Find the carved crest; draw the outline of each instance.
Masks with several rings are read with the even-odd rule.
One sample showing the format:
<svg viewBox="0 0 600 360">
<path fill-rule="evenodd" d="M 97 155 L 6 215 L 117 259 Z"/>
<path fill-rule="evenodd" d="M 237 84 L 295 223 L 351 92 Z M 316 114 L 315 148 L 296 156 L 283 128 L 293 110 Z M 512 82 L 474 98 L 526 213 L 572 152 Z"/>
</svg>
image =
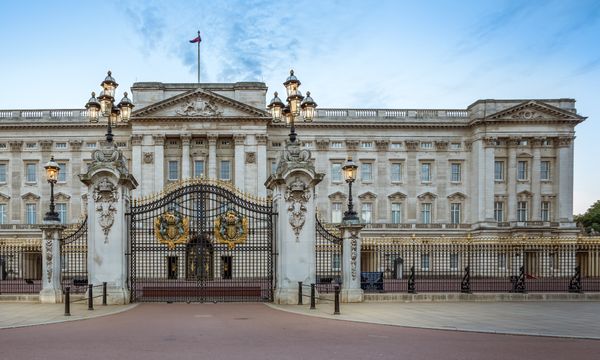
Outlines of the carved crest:
<svg viewBox="0 0 600 360">
<path fill-rule="evenodd" d="M 223 112 L 212 100 L 205 101 L 200 99 L 192 99 L 183 104 L 179 110 L 176 110 L 176 114 L 184 116 L 221 116 Z"/>
<path fill-rule="evenodd" d="M 289 218 L 289 222 L 296 236 L 296 240 L 299 241 L 299 235 L 305 223 L 307 210 L 306 205 L 311 196 L 310 191 L 307 185 L 297 177 L 291 184 L 289 184 L 284 195 L 285 200 L 289 203 L 288 208 Z"/>
<path fill-rule="evenodd" d="M 105 236 L 105 243 L 108 243 L 108 235 L 114 223 L 114 216 L 116 212 L 116 203 L 119 197 L 116 186 L 107 178 L 103 178 L 94 188 L 93 193 L 93 198 L 96 204 L 96 211 L 100 214 L 99 223 Z"/>
<path fill-rule="evenodd" d="M 246 241 L 248 232 L 248 222 L 247 218 L 240 215 L 233 209 L 228 209 L 227 211 L 216 218 L 215 223 L 214 233 L 216 241 L 219 243 L 228 244 L 229 249 L 233 249 L 237 244 L 242 244 Z"/>
<path fill-rule="evenodd" d="M 155 233 L 159 243 L 166 244 L 169 250 L 175 249 L 176 244 L 186 244 L 189 238 L 189 220 L 187 217 L 183 217 L 178 211 L 167 211 L 154 220 L 154 225 Z"/>
<path fill-rule="evenodd" d="M 144 163 L 148 164 L 152 164 L 153 162 L 153 155 L 155 155 L 151 152 L 144 152 L 144 158 L 143 156 Z"/>
</svg>

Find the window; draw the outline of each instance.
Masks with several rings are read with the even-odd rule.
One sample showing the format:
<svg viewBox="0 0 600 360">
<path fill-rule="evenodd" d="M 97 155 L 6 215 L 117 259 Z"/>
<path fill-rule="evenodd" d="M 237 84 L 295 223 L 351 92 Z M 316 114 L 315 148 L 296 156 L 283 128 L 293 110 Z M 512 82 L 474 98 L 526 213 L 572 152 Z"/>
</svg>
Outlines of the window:
<svg viewBox="0 0 600 360">
<path fill-rule="evenodd" d="M 65 142 L 59 142 L 61 143 L 56 143 L 55 145 L 56 149 L 66 149 L 67 147 L 67 143 Z"/>
<path fill-rule="evenodd" d="M 26 143 L 26 148 L 29 149 L 33 149 L 37 148 L 37 143 Z"/>
<path fill-rule="evenodd" d="M 339 253 L 332 253 L 331 256 L 331 269 L 335 271 L 340 271 L 341 269 L 341 254 Z"/>
<path fill-rule="evenodd" d="M 421 149 L 432 149 L 433 147 L 433 143 L 431 142 L 421 142 L 420 145 Z"/>
<path fill-rule="evenodd" d="M 430 265 L 430 259 L 429 254 L 421 254 L 421 269 L 424 271 L 429 271 Z"/>
<path fill-rule="evenodd" d="M 204 144 L 203 140 L 195 140 L 194 143 L 196 145 L 202 145 Z"/>
<path fill-rule="evenodd" d="M 6 143 L 0 143 L 0 149 L 6 149 L 7 147 Z"/>
<path fill-rule="evenodd" d="M 520 140 L 519 143 L 520 146 L 526 146 L 528 145 L 528 141 L 526 140 Z"/>
<path fill-rule="evenodd" d="M 541 204 L 541 220 L 544 221 L 550 221 L 550 202 L 546 201 L 543 201 Z"/>
<path fill-rule="evenodd" d="M 62 224 L 66 224 L 67 222 L 67 204 L 65 203 L 57 203 L 56 206 L 56 212 L 58 213 L 60 222 Z"/>
<path fill-rule="evenodd" d="M 421 166 L 421 182 L 430 182 L 431 180 L 431 164 L 429 163 L 422 163 Z"/>
<path fill-rule="evenodd" d="M 312 142 L 304 142 L 303 145 L 304 148 L 312 148 Z"/>
<path fill-rule="evenodd" d="M 177 180 L 178 178 L 178 161 L 169 161 L 168 164 L 168 180 Z"/>
<path fill-rule="evenodd" d="M 230 141 L 228 140 L 222 140 L 221 143 L 221 145 L 227 146 L 230 145 Z"/>
<path fill-rule="evenodd" d="M 451 203 L 451 211 L 450 216 L 452 225 L 453 224 L 460 224 L 461 222 L 461 204 L 459 203 Z"/>
<path fill-rule="evenodd" d="M 430 224 L 431 222 L 431 203 L 422 203 L 421 206 L 421 220 L 423 224 Z"/>
<path fill-rule="evenodd" d="M 361 207 L 361 215 L 363 223 L 371 223 L 372 221 L 372 203 L 363 203 Z"/>
<path fill-rule="evenodd" d="M 58 178 L 57 181 L 60 182 L 66 182 L 67 176 L 67 164 L 63 162 L 59 162 L 58 164 L 60 169 L 58 174 Z"/>
<path fill-rule="evenodd" d="M 499 253 L 497 256 L 497 261 L 498 269 L 506 269 L 506 262 L 507 256 L 506 258 L 506 253 Z"/>
<path fill-rule="evenodd" d="M 528 216 L 527 211 L 528 213 L 527 205 L 527 201 L 519 201 L 517 205 L 517 221 L 523 222 L 528 221 Z"/>
<path fill-rule="evenodd" d="M 504 203 L 500 201 L 496 201 L 495 203 L 494 201 L 494 219 L 498 222 L 503 222 L 504 220 Z"/>
<path fill-rule="evenodd" d="M 503 181 L 504 179 L 504 161 L 495 161 L 494 166 L 494 180 L 497 181 Z"/>
<path fill-rule="evenodd" d="M 458 263 L 459 255 L 456 253 L 451 253 L 450 255 L 449 262 L 450 270 L 457 270 L 458 268 Z"/>
<path fill-rule="evenodd" d="M 457 150 L 461 149 L 461 143 L 451 143 L 450 145 L 450 149 L 453 150 Z"/>
<path fill-rule="evenodd" d="M 272 147 L 281 147 L 281 142 L 272 142 Z"/>
<path fill-rule="evenodd" d="M 373 143 L 371 142 L 361 142 L 361 148 L 366 149 L 371 149 L 373 147 Z"/>
<path fill-rule="evenodd" d="M 195 160 L 194 163 L 194 176 L 197 177 L 203 177 L 204 175 L 204 161 L 202 160 Z"/>
<path fill-rule="evenodd" d="M 340 202 L 334 202 L 333 204 L 332 202 L 331 222 L 334 223 L 341 223 L 342 221 L 342 203 Z"/>
<path fill-rule="evenodd" d="M 343 143 L 339 141 L 334 141 L 332 142 L 331 143 L 331 148 L 341 148 L 343 147 Z"/>
<path fill-rule="evenodd" d="M 402 222 L 401 203 L 392 203 L 391 206 L 391 219 L 392 223 L 397 224 L 401 223 Z"/>
<path fill-rule="evenodd" d="M 37 222 L 37 213 L 36 204 L 26 204 L 26 223 L 29 224 L 36 224 Z"/>
<path fill-rule="evenodd" d="M 372 163 L 361 163 L 361 179 L 363 182 L 368 181 L 372 181 Z"/>
<path fill-rule="evenodd" d="M 528 162 L 526 161 L 518 161 L 517 176 L 517 180 L 527 180 L 528 178 Z"/>
<path fill-rule="evenodd" d="M 391 149 L 400 149 L 402 145 L 401 143 L 397 142 L 392 142 L 391 145 Z"/>
<path fill-rule="evenodd" d="M 337 162 L 331 164 L 331 177 L 333 182 L 341 182 L 342 180 L 342 172 L 341 167 L 342 169 L 342 164 Z"/>
<path fill-rule="evenodd" d="M 277 169 L 277 161 L 271 161 L 271 174 L 275 174 Z"/>
<path fill-rule="evenodd" d="M 86 143 L 86 147 L 89 149 L 95 149 L 96 147 L 96 143 Z"/>
<path fill-rule="evenodd" d="M 231 164 L 230 160 L 222 160 L 220 164 L 220 179 L 223 180 L 231 180 Z"/>
<path fill-rule="evenodd" d="M 398 182 L 402 181 L 402 164 L 400 163 L 392 163 L 391 166 L 391 181 L 394 182 Z"/>
<path fill-rule="evenodd" d="M 7 165 L 5 164 L 0 164 L 0 183 L 4 183 L 6 182 L 7 174 Z"/>
<path fill-rule="evenodd" d="M 32 183 L 37 181 L 37 177 L 36 172 L 37 167 L 35 163 L 27 163 L 26 166 L 26 182 L 28 182 Z"/>
<path fill-rule="evenodd" d="M 451 166 L 451 181 L 454 182 L 460 182 L 461 180 L 461 164 L 459 163 L 452 163 Z"/>
<path fill-rule="evenodd" d="M 7 204 L 0 204 L 0 224 L 6 224 L 7 222 Z"/>
<path fill-rule="evenodd" d="M 550 161 L 541 161 L 540 166 L 541 164 L 540 175 L 540 179 L 544 181 L 550 180 Z"/>
</svg>

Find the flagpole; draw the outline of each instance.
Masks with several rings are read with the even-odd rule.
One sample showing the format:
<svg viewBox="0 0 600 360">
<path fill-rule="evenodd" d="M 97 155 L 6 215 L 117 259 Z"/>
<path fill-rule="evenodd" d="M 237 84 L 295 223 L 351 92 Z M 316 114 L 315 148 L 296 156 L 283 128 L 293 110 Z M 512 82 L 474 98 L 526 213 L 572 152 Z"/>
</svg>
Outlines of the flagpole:
<svg viewBox="0 0 600 360">
<path fill-rule="evenodd" d="M 198 83 L 200 83 L 200 45 L 201 41 L 198 41 L 198 61 L 197 65 L 198 71 Z M 200 31 L 198 31 L 198 39 L 200 39 Z"/>
</svg>

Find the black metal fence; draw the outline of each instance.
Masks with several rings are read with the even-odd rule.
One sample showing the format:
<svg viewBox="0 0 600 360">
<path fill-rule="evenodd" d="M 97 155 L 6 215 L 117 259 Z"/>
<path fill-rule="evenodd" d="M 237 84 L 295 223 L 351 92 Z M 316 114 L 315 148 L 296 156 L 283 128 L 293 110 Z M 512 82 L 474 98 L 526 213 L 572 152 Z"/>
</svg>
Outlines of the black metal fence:
<svg viewBox="0 0 600 360">
<path fill-rule="evenodd" d="M 600 292 L 600 242 L 572 242 L 548 239 L 536 241 L 525 239 L 490 242 L 472 242 L 465 239 L 440 243 L 441 239 L 424 240 L 402 239 L 373 239 L 363 240 L 361 252 L 361 286 L 367 292 L 579 292 Z"/>
<path fill-rule="evenodd" d="M 315 244 L 316 278 L 316 286 L 319 292 L 333 292 L 336 285 L 342 284 L 342 238 L 336 234 L 336 229 L 332 228 L 328 228 L 316 218 Z"/>
<path fill-rule="evenodd" d="M 88 283 L 87 257 L 88 249 L 87 215 L 84 220 L 77 224 L 65 230 L 60 241 L 61 283 L 63 291 L 69 286 L 71 293 L 82 293 L 86 292 Z"/>
<path fill-rule="evenodd" d="M 0 240 L 0 294 L 30 294 L 39 293 L 42 287 L 42 257 L 40 240 L 21 240 L 17 241 L 11 240 Z"/>
</svg>

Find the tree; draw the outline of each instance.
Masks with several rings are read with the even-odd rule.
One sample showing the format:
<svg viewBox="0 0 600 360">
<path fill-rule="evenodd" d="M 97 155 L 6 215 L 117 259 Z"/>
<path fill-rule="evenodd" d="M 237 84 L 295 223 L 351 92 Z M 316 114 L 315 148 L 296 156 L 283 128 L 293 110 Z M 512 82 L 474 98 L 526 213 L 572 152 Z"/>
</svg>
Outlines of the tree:
<svg viewBox="0 0 600 360">
<path fill-rule="evenodd" d="M 587 234 L 600 234 L 600 200 L 597 200 L 584 214 L 575 216 L 575 220 L 578 224 L 584 228 Z"/>
</svg>

